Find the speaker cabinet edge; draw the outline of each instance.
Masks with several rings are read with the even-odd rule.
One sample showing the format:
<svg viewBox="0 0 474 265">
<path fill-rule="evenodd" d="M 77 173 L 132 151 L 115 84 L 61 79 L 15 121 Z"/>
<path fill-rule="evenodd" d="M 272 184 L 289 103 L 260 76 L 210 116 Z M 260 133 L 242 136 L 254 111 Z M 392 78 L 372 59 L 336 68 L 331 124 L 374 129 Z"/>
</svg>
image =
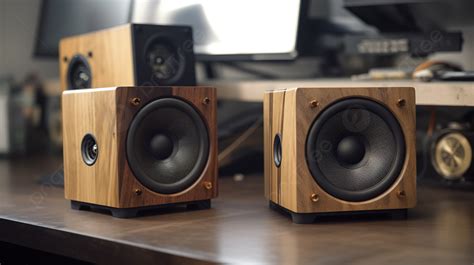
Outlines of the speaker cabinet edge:
<svg viewBox="0 0 474 265">
<path fill-rule="evenodd" d="M 116 120 L 113 115 L 105 115 L 106 112 L 112 113 L 115 108 L 115 88 L 103 88 L 105 89 L 87 90 L 72 90 L 63 92 L 62 97 L 63 143 L 65 194 L 65 199 L 74 200 L 113 207 L 119 207 L 119 186 L 116 180 L 117 168 L 117 157 L 113 154 L 117 154 L 118 147 L 115 138 L 109 136 L 116 130 Z M 92 135 L 100 148 L 95 167 L 86 165 L 82 154 L 82 141 L 85 135 Z M 99 166 L 100 165 L 108 165 L 107 167 Z"/>
<path fill-rule="evenodd" d="M 132 27 L 132 23 L 78 35 L 67 37 L 60 40 L 59 47 L 59 56 L 60 86 L 63 91 L 69 89 L 68 76 L 71 61 L 76 57 L 81 57 L 86 61 L 91 73 L 91 87 L 94 88 L 121 85 L 135 85 L 134 62 L 132 54 L 132 37 L 131 33 Z"/>
<path fill-rule="evenodd" d="M 93 99 L 97 100 L 96 96 L 106 93 L 108 100 L 112 101 L 107 105 L 115 110 L 116 122 L 113 137 L 116 148 L 123 149 L 128 129 L 127 125 L 140 108 L 155 99 L 163 97 L 174 97 L 182 99 L 195 106 L 207 123 L 209 138 L 209 156 L 203 172 L 196 182 L 186 189 L 175 194 L 159 194 L 150 190 L 143 185 L 133 176 L 124 152 L 107 153 L 101 150 L 98 158 L 114 157 L 117 170 L 112 174 L 104 174 L 116 179 L 116 188 L 113 188 L 115 196 L 104 199 L 86 197 L 76 193 L 84 188 L 72 187 L 73 191 L 65 191 L 66 199 L 116 208 L 129 208 L 187 202 L 207 200 L 217 197 L 217 147 L 216 116 L 216 93 L 215 88 L 207 87 L 113 87 L 111 88 L 72 90 L 63 92 L 63 103 L 71 105 L 70 101 L 86 100 L 87 95 L 95 94 Z M 65 165 L 65 172 L 72 172 L 68 165 L 73 163 L 70 154 L 76 154 L 76 161 L 79 157 L 77 153 L 66 147 L 64 159 Z M 80 180 L 77 176 L 70 181 L 66 180 L 68 188 Z M 66 111 L 63 115 L 63 120 L 68 120 L 70 114 Z M 94 167 L 85 167 L 80 159 L 80 168 L 87 170 Z M 77 142 L 69 145 L 77 149 Z M 81 183 L 82 187 L 86 187 L 88 183 Z M 67 121 L 63 126 L 71 126 Z M 71 178 L 67 173 L 66 179 Z M 96 104 L 89 101 L 88 104 Z M 100 111 L 96 111 L 100 117 Z"/>
<path fill-rule="evenodd" d="M 333 212 L 412 208 L 416 205 L 415 148 L 407 148 L 404 165 L 400 175 L 396 181 L 387 191 L 376 197 L 366 201 L 360 202 L 343 201 L 332 196 L 322 189 L 313 179 L 307 167 L 304 148 L 307 135 L 311 122 L 325 107 L 335 101 L 345 97 L 360 97 L 371 98 L 386 105 L 398 119 L 403 130 L 407 146 L 414 146 L 415 136 L 415 94 L 413 88 L 375 87 L 345 88 L 331 87 L 329 88 L 297 88 L 285 90 L 271 91 L 266 93 L 264 99 L 267 120 L 273 111 L 279 108 L 278 103 L 270 102 L 272 97 L 285 94 L 286 98 L 296 97 L 296 104 L 292 106 L 285 105 L 283 112 L 282 116 L 292 116 L 291 110 L 296 110 L 296 126 L 290 123 L 284 123 L 283 127 L 288 126 L 297 128 L 294 139 L 282 138 L 282 147 L 289 145 L 284 143 L 297 141 L 295 156 L 289 156 L 283 157 L 280 168 L 276 167 L 271 158 L 273 147 L 269 139 L 273 139 L 275 134 L 285 130 L 271 130 L 271 123 L 266 122 L 265 143 L 266 158 L 265 162 L 266 198 L 291 211 L 301 213 Z M 296 164 L 296 172 L 292 175 L 278 175 L 273 172 L 282 172 L 285 167 L 291 167 Z M 285 154 L 293 152 L 292 148 L 281 151 Z M 291 197 L 293 200 L 284 200 L 285 197 Z M 401 98 L 404 102 L 398 102 Z M 292 174 L 289 170 L 286 174 Z M 272 182 L 278 184 L 272 186 Z M 291 195 L 281 193 L 291 193 Z"/>
</svg>

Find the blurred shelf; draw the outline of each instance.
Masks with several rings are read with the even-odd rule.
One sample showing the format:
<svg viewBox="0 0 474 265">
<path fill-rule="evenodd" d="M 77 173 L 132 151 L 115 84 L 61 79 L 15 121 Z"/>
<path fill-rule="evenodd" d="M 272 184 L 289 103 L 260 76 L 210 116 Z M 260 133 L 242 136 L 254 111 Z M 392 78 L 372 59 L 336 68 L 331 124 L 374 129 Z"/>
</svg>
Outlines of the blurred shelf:
<svg viewBox="0 0 474 265">
<path fill-rule="evenodd" d="M 217 92 L 220 99 L 226 99 L 248 101 L 262 101 L 263 97 L 263 93 L 267 90 L 297 87 L 339 87 L 343 86 L 350 87 L 381 86 L 393 86 L 414 87 L 416 90 L 416 99 L 417 105 L 457 106 L 474 106 L 474 82 L 422 82 L 406 80 L 394 81 L 355 81 L 348 79 L 315 79 L 311 80 L 267 80 L 243 81 L 221 80 L 206 83 L 206 85 L 211 85 L 217 87 Z"/>
</svg>

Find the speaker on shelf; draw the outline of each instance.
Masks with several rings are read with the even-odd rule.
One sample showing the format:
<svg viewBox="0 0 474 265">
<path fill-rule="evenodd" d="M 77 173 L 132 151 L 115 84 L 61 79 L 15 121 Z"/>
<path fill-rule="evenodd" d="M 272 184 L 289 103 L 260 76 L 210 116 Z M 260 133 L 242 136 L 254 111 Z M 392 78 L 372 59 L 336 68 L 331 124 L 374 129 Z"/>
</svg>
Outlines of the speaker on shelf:
<svg viewBox="0 0 474 265">
<path fill-rule="evenodd" d="M 427 184 L 433 184 L 451 188 L 456 188 L 470 190 L 474 190 L 474 166 L 472 153 L 474 142 L 474 133 L 471 129 L 466 127 L 450 128 L 449 127 L 434 132 L 428 139 L 425 145 L 422 159 L 420 167 L 419 180 Z"/>
<path fill-rule="evenodd" d="M 103 208 L 109 210 L 115 217 L 134 217 L 141 209 L 154 208 L 172 204 L 183 204 L 193 208 L 210 208 L 210 199 L 217 197 L 217 147 L 216 124 L 216 88 L 204 87 L 149 87 L 121 87 L 94 89 L 71 90 L 63 92 L 62 102 L 63 110 L 63 125 L 65 197 L 70 200 L 73 208 Z"/>
<path fill-rule="evenodd" d="M 474 141 L 474 132 L 467 130 L 446 129 L 438 132 L 433 136 L 431 147 L 431 162 L 433 167 L 437 173 L 438 176 L 447 181 L 457 182 L 458 181 L 470 181 L 473 179 L 472 152 L 472 145 Z"/>
<path fill-rule="evenodd" d="M 298 88 L 265 92 L 264 101 L 265 196 L 270 202 L 270 207 L 290 213 L 294 223 L 311 223 L 317 216 L 337 213 L 396 210 L 391 212 L 406 213 L 406 209 L 414 207 L 416 203 L 415 93 L 413 88 L 397 88 L 393 87 L 377 88 Z"/>
<path fill-rule="evenodd" d="M 151 86 L 174 85 L 195 85 L 195 64 L 193 48 L 192 28 L 187 26 L 170 26 L 139 24 L 128 24 L 90 33 L 65 38 L 60 41 L 60 68 L 61 86 L 63 90 L 89 88 L 121 86 Z"/>
</svg>

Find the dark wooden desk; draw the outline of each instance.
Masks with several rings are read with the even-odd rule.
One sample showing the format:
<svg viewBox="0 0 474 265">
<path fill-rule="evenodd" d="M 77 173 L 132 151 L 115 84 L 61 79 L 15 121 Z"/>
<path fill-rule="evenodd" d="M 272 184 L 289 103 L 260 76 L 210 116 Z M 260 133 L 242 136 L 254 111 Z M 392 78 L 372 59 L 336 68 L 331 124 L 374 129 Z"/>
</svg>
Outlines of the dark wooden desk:
<svg viewBox="0 0 474 265">
<path fill-rule="evenodd" d="M 220 183 L 220 197 L 214 201 L 212 209 L 188 212 L 182 211 L 168 211 L 132 219 L 117 219 L 105 214 L 71 210 L 68 201 L 63 199 L 63 189 L 35 184 L 33 180 L 46 173 L 55 170 L 60 164 L 59 160 L 42 159 L 12 162 L 0 159 L 0 240 L 27 247 L 91 262 L 108 263 L 115 261 L 133 264 L 152 263 L 256 263 L 289 264 L 458 264 L 472 265 L 474 261 L 474 193 L 449 191 L 423 187 L 419 189 L 419 207 L 409 212 L 408 220 L 395 220 L 384 218 L 335 219 L 309 225 L 293 225 L 289 218 L 270 210 L 263 196 L 263 179 L 259 177 L 247 177 L 244 181 L 235 182 L 230 178 L 223 178 Z"/>
</svg>

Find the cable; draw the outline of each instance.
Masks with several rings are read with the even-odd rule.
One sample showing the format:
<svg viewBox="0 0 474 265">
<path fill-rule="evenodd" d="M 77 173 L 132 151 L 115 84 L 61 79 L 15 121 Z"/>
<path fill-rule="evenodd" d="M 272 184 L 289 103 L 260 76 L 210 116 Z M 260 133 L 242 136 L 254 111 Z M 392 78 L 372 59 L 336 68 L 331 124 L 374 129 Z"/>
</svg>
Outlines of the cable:
<svg viewBox="0 0 474 265">
<path fill-rule="evenodd" d="M 429 124 L 427 129 L 427 133 L 428 137 L 431 137 L 433 133 L 436 126 L 436 107 L 432 107 L 431 109 L 430 116 Z"/>
<path fill-rule="evenodd" d="M 245 131 L 236 139 L 228 146 L 224 149 L 218 154 L 218 163 L 219 163 L 226 158 L 232 153 L 244 142 L 260 127 L 263 121 L 264 120 L 260 118 L 255 122 Z"/>
</svg>

